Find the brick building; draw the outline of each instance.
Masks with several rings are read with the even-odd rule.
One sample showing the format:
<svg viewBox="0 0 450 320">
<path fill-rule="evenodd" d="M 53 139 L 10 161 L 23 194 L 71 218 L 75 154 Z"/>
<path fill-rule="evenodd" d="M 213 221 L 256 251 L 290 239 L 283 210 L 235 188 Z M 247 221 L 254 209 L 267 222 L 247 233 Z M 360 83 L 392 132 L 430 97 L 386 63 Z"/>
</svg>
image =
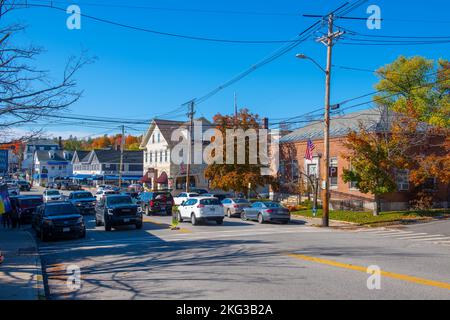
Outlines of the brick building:
<svg viewBox="0 0 450 320">
<path fill-rule="evenodd" d="M 344 169 L 350 169 L 350 164 L 345 157 L 346 149 L 343 143 L 349 130 L 357 130 L 361 123 L 366 128 L 373 131 L 386 130 L 393 116 L 377 110 L 364 110 L 332 119 L 330 127 L 330 176 L 331 208 L 335 210 L 342 209 L 365 210 L 373 210 L 374 204 L 374 196 L 370 194 L 363 194 L 356 187 L 355 183 L 345 183 L 342 178 Z M 322 159 L 324 147 L 323 140 L 324 130 L 322 121 L 298 129 L 281 138 L 280 180 L 282 185 L 280 192 L 286 196 L 293 192 L 293 186 L 298 185 L 302 178 L 307 186 L 311 181 L 304 176 L 321 177 L 321 173 L 325 168 Z M 386 211 L 407 209 L 414 195 L 407 170 L 397 170 L 395 179 L 398 187 L 397 192 L 384 195 L 381 199 L 381 210 Z M 433 195 L 436 207 L 448 207 L 450 200 L 450 186 L 437 183 L 435 179 L 430 179 L 429 188 Z M 313 141 L 315 148 L 312 161 L 304 159 L 309 138 Z"/>
</svg>

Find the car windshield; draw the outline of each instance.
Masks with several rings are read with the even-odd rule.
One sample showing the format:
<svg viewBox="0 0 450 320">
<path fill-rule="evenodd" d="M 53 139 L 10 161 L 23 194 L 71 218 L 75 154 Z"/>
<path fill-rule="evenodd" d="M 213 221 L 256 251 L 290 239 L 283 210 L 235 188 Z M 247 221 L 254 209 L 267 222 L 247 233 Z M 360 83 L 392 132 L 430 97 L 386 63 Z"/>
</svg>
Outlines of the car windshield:
<svg viewBox="0 0 450 320">
<path fill-rule="evenodd" d="M 45 216 L 50 216 L 69 215 L 78 214 L 78 212 L 76 208 L 71 204 L 60 204 L 56 205 L 46 206 L 45 211 Z"/>
<path fill-rule="evenodd" d="M 59 191 L 47 191 L 47 195 L 52 196 L 56 195 L 60 195 Z"/>
<path fill-rule="evenodd" d="M 200 204 L 205 205 L 221 205 L 221 202 L 217 199 L 213 198 L 215 199 L 202 199 L 200 202 Z"/>
<path fill-rule="evenodd" d="M 238 204 L 248 204 L 249 202 L 245 199 L 234 199 L 234 202 Z"/>
<path fill-rule="evenodd" d="M 127 196 L 120 196 L 118 197 L 113 197 L 107 198 L 107 203 L 108 205 L 125 204 L 133 204 L 131 197 Z"/>
<path fill-rule="evenodd" d="M 265 202 L 264 205 L 269 208 L 281 208 L 281 205 L 277 203 L 271 202 Z"/>
<path fill-rule="evenodd" d="M 93 195 L 91 193 L 87 192 L 82 192 L 84 193 L 77 193 L 73 194 L 73 198 L 76 199 L 82 199 L 89 198 L 93 198 Z"/>
</svg>

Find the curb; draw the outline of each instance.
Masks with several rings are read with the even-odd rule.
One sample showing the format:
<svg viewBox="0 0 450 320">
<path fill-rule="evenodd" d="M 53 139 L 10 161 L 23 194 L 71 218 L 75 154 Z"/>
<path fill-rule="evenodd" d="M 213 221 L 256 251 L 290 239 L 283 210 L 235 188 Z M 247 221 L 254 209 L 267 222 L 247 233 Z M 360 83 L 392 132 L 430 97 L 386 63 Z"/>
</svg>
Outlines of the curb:
<svg viewBox="0 0 450 320">
<path fill-rule="evenodd" d="M 42 270 L 42 264 L 39 253 L 37 244 L 34 238 L 31 233 L 32 232 L 27 231 L 26 232 L 30 237 L 35 244 L 36 250 L 35 255 L 34 253 L 35 261 L 35 273 L 33 278 L 34 282 L 35 282 L 34 287 L 36 291 L 36 299 L 39 300 L 46 300 L 45 288 L 43 275 Z"/>
</svg>

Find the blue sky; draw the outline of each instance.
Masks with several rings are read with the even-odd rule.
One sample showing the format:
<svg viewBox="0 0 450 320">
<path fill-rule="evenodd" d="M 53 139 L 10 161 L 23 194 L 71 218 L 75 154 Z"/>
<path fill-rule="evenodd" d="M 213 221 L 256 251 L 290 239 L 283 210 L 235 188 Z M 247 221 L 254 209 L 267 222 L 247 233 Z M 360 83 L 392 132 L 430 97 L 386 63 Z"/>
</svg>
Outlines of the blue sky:
<svg viewBox="0 0 450 320">
<path fill-rule="evenodd" d="M 69 109 L 72 114 L 145 119 L 173 110 L 192 98 L 200 97 L 277 49 L 282 44 L 230 44 L 203 42 L 159 36 L 120 28 L 82 18 L 82 30 L 67 30 L 66 25 L 67 13 L 45 8 L 29 8 L 13 12 L 1 22 L 20 21 L 28 25 L 27 31 L 15 39 L 22 44 L 32 43 L 43 47 L 47 51 L 34 62 L 40 67 L 50 70 L 53 77 L 58 78 L 68 57 L 85 49 L 98 58 L 95 64 L 86 66 L 77 77 L 80 89 L 84 91 L 83 98 Z M 178 0 L 152 1 L 131 0 L 126 2 L 116 0 L 104 1 L 85 0 L 69 2 L 80 5 L 82 13 L 126 24 L 174 33 L 227 39 L 278 40 L 292 39 L 315 20 L 294 14 L 323 14 L 340 5 L 343 1 L 317 0 L 239 1 L 235 0 L 183 1 Z M 273 119 L 295 116 L 323 106 L 324 76 L 312 63 L 294 58 L 296 53 L 303 52 L 325 65 L 326 50 L 323 45 L 310 40 L 279 59 L 264 67 L 200 105 L 196 113 L 210 118 L 217 112 L 228 113 L 233 112 L 233 92 L 237 93 L 239 106 Z M 368 30 L 364 21 L 340 20 L 339 25 L 365 34 L 416 36 L 450 36 L 449 2 L 444 0 L 413 1 L 409 0 L 372 0 L 354 11 L 350 16 L 366 16 L 367 5 L 374 4 L 381 6 L 383 21 L 381 30 Z M 400 55 L 423 55 L 431 59 L 448 58 L 450 44 L 410 46 L 351 46 L 338 43 L 334 48 L 333 64 L 368 69 L 375 69 L 392 61 Z M 377 78 L 371 73 L 334 69 L 332 86 L 332 102 L 336 103 L 372 91 Z M 67 136 L 71 134 L 81 136 L 106 132 L 106 128 L 88 128 L 82 126 L 52 126 L 45 127 L 50 134 Z M 272 13 L 276 15 L 215 13 L 110 7 L 101 4 L 125 4 L 132 6 L 145 6 L 184 9 Z M 67 8 L 67 1 L 54 1 L 56 6 Z M 145 126 L 135 126 L 136 131 L 128 130 L 134 134 L 141 132 Z M 47 3 L 51 1 L 30 1 L 32 3 Z M 111 133 L 119 130 L 110 125 Z M 177 120 L 186 119 L 180 114 Z"/>
</svg>

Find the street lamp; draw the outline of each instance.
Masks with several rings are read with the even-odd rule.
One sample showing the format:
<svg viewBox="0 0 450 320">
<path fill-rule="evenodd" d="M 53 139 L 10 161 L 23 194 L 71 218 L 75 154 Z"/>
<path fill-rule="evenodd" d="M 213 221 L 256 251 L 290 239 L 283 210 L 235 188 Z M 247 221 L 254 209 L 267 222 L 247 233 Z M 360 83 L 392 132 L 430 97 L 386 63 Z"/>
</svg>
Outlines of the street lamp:
<svg viewBox="0 0 450 320">
<path fill-rule="evenodd" d="M 298 54 L 295 56 L 299 59 L 310 60 L 312 62 L 326 74 L 328 73 L 323 67 L 312 58 L 309 57 L 304 54 Z"/>
<path fill-rule="evenodd" d="M 330 121 L 330 92 L 331 70 L 331 41 L 329 38 L 328 46 L 327 61 L 327 65 L 326 70 L 318 63 L 313 59 L 309 57 L 304 54 L 297 54 L 296 57 L 300 59 L 304 59 L 309 60 L 312 62 L 324 72 L 326 76 L 325 104 L 324 125 L 324 168 L 322 176 L 323 176 L 323 189 L 322 198 L 323 214 L 322 223 L 324 227 L 329 227 L 329 202 L 330 198 L 329 177 L 330 150 L 329 145 Z"/>
</svg>

